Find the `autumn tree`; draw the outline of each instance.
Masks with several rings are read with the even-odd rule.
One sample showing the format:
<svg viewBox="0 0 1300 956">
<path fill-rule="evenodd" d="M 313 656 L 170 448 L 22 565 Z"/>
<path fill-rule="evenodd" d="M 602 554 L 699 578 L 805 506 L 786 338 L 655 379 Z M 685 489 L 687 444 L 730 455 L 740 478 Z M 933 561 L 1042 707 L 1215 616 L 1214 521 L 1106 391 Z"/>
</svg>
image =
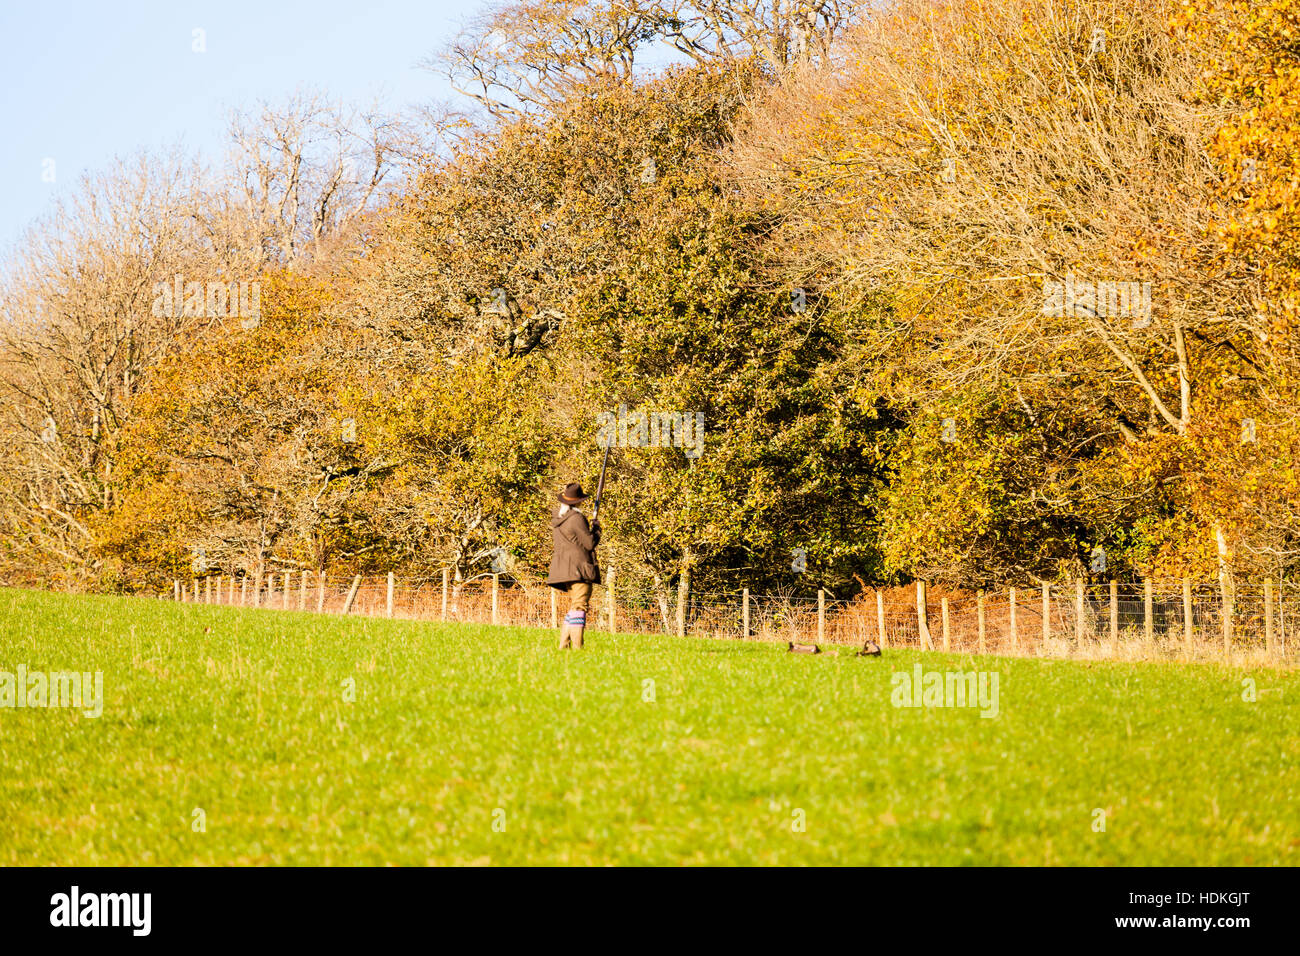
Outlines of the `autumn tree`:
<svg viewBox="0 0 1300 956">
<path fill-rule="evenodd" d="M 497 118 L 512 118 L 528 112 L 545 112 L 589 86 L 605 82 L 629 82 L 648 75 L 668 62 L 716 66 L 749 60 L 776 74 L 798 61 L 827 61 L 834 41 L 856 19 L 857 6 L 845 0 L 638 0 L 628 3 L 605 0 L 510 0 L 490 8 L 445 48 L 429 59 L 427 66 L 448 76 L 456 90 Z"/>
<path fill-rule="evenodd" d="M 1219 245 L 1207 234 L 1219 174 L 1207 145 L 1226 113 L 1196 103 L 1197 64 L 1167 29 L 1168 8 L 1133 2 L 920 3 L 902 0 L 869 20 L 848 45 L 843 67 L 805 72 L 756 111 L 733 164 L 740 182 L 781 220 L 765 247 L 790 282 L 825 290 L 858 326 L 862 361 L 877 371 L 861 395 L 865 403 L 887 402 L 909 423 L 898 444 L 900 473 L 888 492 L 885 538 L 894 568 L 957 580 L 1085 569 L 1090 548 L 1105 544 L 1127 564 L 1149 567 L 1175 541 L 1200 571 L 1224 561 L 1225 514 L 1200 501 L 1193 549 L 1186 546 L 1188 499 L 1181 492 L 1196 423 L 1215 418 L 1220 382 L 1245 370 L 1260 330 L 1248 278 L 1226 269 Z"/>
<path fill-rule="evenodd" d="M 683 443 L 617 448 L 607 512 L 608 546 L 626 581 L 651 587 L 663 602 L 687 572 L 703 587 L 776 579 L 792 583 L 790 549 L 807 547 L 815 570 L 839 587 L 873 566 L 872 537 L 863 526 L 871 510 L 875 417 L 854 407 L 834 376 L 819 374 L 817 365 L 842 345 L 842 330 L 829 328 L 761 274 L 749 237 L 764 226 L 731 201 L 715 156 L 728 140 L 736 113 L 763 81 L 761 71 L 730 68 L 680 70 L 648 84 L 605 83 L 556 107 L 553 117 L 520 120 L 448 162 L 432 167 L 377 236 L 375 249 L 357 263 L 358 322 L 387 341 L 413 370 L 435 364 L 448 377 L 486 357 L 531 369 L 532 406 L 546 411 L 536 428 L 552 442 L 547 472 L 527 507 L 534 522 L 551 507 L 555 486 L 596 468 L 600 415 L 657 411 L 703 421 L 702 443 L 689 456 Z M 536 567 L 546 562 L 545 543 L 519 556 Z"/>
</svg>

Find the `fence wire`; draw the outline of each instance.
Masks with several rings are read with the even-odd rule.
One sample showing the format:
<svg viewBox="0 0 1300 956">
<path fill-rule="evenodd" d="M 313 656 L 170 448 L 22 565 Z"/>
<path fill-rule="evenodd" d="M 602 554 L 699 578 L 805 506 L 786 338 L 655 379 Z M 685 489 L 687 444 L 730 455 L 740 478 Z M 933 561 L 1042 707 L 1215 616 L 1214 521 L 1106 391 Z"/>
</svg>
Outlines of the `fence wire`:
<svg viewBox="0 0 1300 956">
<path fill-rule="evenodd" d="M 1229 652 L 1261 652 L 1277 658 L 1294 657 L 1300 620 L 1300 584 L 1238 586 L 1224 599 L 1217 584 L 1161 582 L 1125 582 L 1079 585 L 1073 583 L 985 592 L 927 590 L 923 606 L 913 585 L 864 592 L 851 599 L 737 592 L 693 594 L 683 603 L 674 591 L 624 587 L 615 582 L 594 587 L 588 617 L 589 629 L 635 633 L 679 634 L 712 638 L 860 646 L 870 641 L 885 647 L 924 647 L 961 653 L 1031 654 L 1041 656 L 1214 657 Z M 326 576 L 292 571 L 263 577 L 208 577 L 175 582 L 171 596 L 178 600 L 255 608 L 543 628 L 557 626 L 567 607 L 567 596 L 544 585 L 485 575 L 458 583 L 426 579 Z"/>
</svg>

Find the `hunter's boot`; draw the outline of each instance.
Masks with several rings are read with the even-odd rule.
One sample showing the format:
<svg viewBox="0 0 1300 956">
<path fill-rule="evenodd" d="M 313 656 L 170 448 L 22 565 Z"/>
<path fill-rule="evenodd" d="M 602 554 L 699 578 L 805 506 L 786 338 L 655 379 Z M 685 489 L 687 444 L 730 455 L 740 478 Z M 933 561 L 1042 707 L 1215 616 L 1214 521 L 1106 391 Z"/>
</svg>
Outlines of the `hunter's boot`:
<svg viewBox="0 0 1300 956">
<path fill-rule="evenodd" d="M 585 627 L 585 611 L 571 610 L 566 613 L 560 641 L 560 649 L 568 648 L 579 649 L 583 648 L 583 635 Z"/>
</svg>

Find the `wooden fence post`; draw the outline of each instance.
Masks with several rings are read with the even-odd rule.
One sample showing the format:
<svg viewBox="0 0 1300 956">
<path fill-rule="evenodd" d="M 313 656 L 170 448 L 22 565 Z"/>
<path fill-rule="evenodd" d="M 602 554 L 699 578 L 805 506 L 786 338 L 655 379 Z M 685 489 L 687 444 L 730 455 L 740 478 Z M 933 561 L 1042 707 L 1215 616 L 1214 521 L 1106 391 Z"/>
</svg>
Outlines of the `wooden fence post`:
<svg viewBox="0 0 1300 956">
<path fill-rule="evenodd" d="M 1235 604 L 1234 584 L 1230 582 L 1226 575 L 1221 575 L 1222 634 L 1223 638 L 1223 647 L 1225 654 L 1230 653 L 1233 634 L 1233 620 Z"/>
<path fill-rule="evenodd" d="M 985 592 L 981 588 L 977 593 L 978 646 L 978 653 L 983 654 L 986 652 L 986 629 L 985 606 Z"/>
<path fill-rule="evenodd" d="M 1085 627 L 1084 616 L 1084 600 L 1085 594 L 1083 577 L 1078 577 L 1075 582 L 1076 584 L 1076 641 L 1079 646 L 1083 644 Z"/>
<path fill-rule="evenodd" d="M 689 599 L 690 587 L 690 566 L 684 562 L 680 574 L 678 585 L 677 626 L 677 637 L 684 637 L 686 632 L 687 603 Z"/>
<path fill-rule="evenodd" d="M 1042 628 L 1042 639 L 1044 646 L 1048 643 L 1050 636 L 1050 586 L 1048 582 L 1044 580 L 1041 584 Z"/>
<path fill-rule="evenodd" d="M 1264 603 L 1265 625 L 1266 653 L 1271 659 L 1275 654 L 1274 619 L 1273 602 L 1273 580 L 1271 576 L 1264 579 Z"/>
<path fill-rule="evenodd" d="M 394 614 L 395 592 L 395 577 L 394 572 L 389 571 L 387 575 L 386 616 L 391 619 Z M 495 586 L 495 574 L 494 576 L 494 588 Z M 495 593 L 494 595 L 494 607 L 495 605 Z"/>
<path fill-rule="evenodd" d="M 818 596 L 817 640 L 821 644 L 824 640 L 825 610 L 825 593 L 823 589 L 818 589 Z"/>
<path fill-rule="evenodd" d="M 1112 648 L 1112 656 L 1118 656 L 1118 584 L 1116 580 L 1111 580 L 1110 585 L 1110 633 Z"/>
<path fill-rule="evenodd" d="M 282 602 L 282 610 L 290 610 L 290 603 L 292 588 L 292 572 L 286 571 L 284 575 Z"/>
<path fill-rule="evenodd" d="M 1150 577 L 1144 577 L 1144 635 L 1147 642 L 1152 642 L 1154 638 L 1153 584 Z"/>
<path fill-rule="evenodd" d="M 248 576 L 246 572 L 241 579 L 241 587 L 240 606 L 247 606 L 248 580 Z"/>
<path fill-rule="evenodd" d="M 492 577 L 491 608 L 491 623 L 495 626 L 498 622 L 498 602 L 499 574 L 493 572 Z"/>
<path fill-rule="evenodd" d="M 298 611 L 305 611 L 309 582 L 309 571 L 304 568 L 301 572 L 301 577 Z"/>
<path fill-rule="evenodd" d="M 887 645 L 883 593 L 877 588 L 875 592 L 877 611 L 878 637 L 878 644 L 883 650 Z"/>
<path fill-rule="evenodd" d="M 182 603 L 187 602 L 187 590 L 185 585 L 180 585 L 180 600 Z"/>
<path fill-rule="evenodd" d="M 236 580 L 233 574 L 230 580 L 228 602 L 230 606 L 235 606 L 235 590 Z"/>
<path fill-rule="evenodd" d="M 1287 652 L 1287 593 L 1283 588 L 1284 581 L 1278 575 L 1278 653 L 1285 657 Z"/>
<path fill-rule="evenodd" d="M 174 600 L 179 601 L 180 599 L 180 584 L 178 579 L 174 579 L 173 585 L 173 594 Z"/>
<path fill-rule="evenodd" d="M 442 591 L 441 614 L 441 620 L 445 622 L 447 619 L 449 588 L 449 572 L 445 567 L 442 571 Z"/>
<path fill-rule="evenodd" d="M 941 600 L 942 626 L 942 648 L 944 652 L 950 652 L 950 638 L 949 605 L 948 599 L 945 595 Z"/>
<path fill-rule="evenodd" d="M 219 575 L 216 578 L 216 583 L 214 591 L 214 603 L 220 605 L 222 602 L 222 588 L 223 576 Z"/>
<path fill-rule="evenodd" d="M 324 606 L 326 594 L 326 574 L 323 569 L 318 572 L 317 612 L 321 614 L 324 610 Z"/>
<path fill-rule="evenodd" d="M 749 588 L 743 589 L 742 623 L 745 640 L 750 636 L 750 619 Z"/>
<path fill-rule="evenodd" d="M 1182 583 L 1185 650 L 1190 655 L 1193 648 L 1193 608 L 1191 584 L 1189 578 L 1183 576 Z"/>
<path fill-rule="evenodd" d="M 616 570 L 612 564 L 609 569 L 609 576 L 607 588 L 607 597 L 609 621 L 609 631 L 612 635 L 616 630 L 616 592 L 615 588 Z"/>
<path fill-rule="evenodd" d="M 920 641 L 920 646 L 925 649 L 933 650 L 934 646 L 928 626 L 927 587 L 924 581 L 917 580 L 916 585 L 916 591 L 918 622 L 918 634 Z"/>
<path fill-rule="evenodd" d="M 356 574 L 353 580 L 348 593 L 341 614 L 347 615 L 351 610 L 361 584 L 362 578 L 361 574 Z"/>
<path fill-rule="evenodd" d="M 253 575 L 251 593 L 252 601 L 252 605 L 255 609 L 260 606 L 261 596 L 261 574 L 258 572 Z"/>
<path fill-rule="evenodd" d="M 1010 586 L 1009 591 L 1009 619 L 1011 643 L 1013 651 L 1018 650 L 1017 606 L 1017 601 L 1016 588 Z"/>
</svg>

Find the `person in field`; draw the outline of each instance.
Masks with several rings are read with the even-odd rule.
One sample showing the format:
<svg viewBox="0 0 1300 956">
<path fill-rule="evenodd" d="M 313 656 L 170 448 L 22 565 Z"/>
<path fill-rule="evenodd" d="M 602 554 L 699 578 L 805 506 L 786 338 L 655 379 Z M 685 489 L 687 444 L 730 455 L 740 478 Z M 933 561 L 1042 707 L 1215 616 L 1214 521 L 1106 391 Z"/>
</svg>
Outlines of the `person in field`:
<svg viewBox="0 0 1300 956">
<path fill-rule="evenodd" d="M 567 609 L 560 635 L 559 649 L 583 648 L 583 636 L 594 585 L 602 582 L 595 552 L 600 540 L 600 526 L 598 520 L 590 523 L 578 508 L 589 496 L 584 493 L 579 483 L 570 483 L 557 495 L 558 505 L 551 521 L 554 545 L 547 582 L 550 586 L 567 595 Z"/>
</svg>

